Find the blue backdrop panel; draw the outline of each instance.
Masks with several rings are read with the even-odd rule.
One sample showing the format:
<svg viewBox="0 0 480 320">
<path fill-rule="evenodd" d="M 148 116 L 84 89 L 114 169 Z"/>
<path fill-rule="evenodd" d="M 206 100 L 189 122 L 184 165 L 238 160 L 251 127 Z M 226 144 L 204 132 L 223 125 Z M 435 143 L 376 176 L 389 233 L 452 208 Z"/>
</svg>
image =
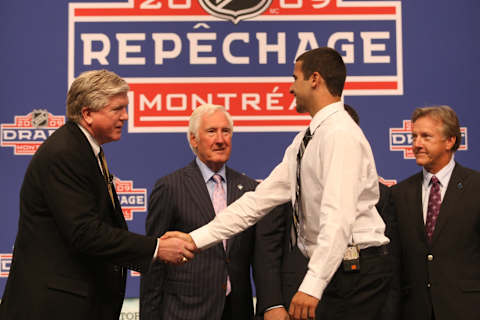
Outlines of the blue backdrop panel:
<svg viewBox="0 0 480 320">
<path fill-rule="evenodd" d="M 358 111 L 363 129 L 372 146 L 379 174 L 389 183 L 402 180 L 419 170 L 410 152 L 409 117 L 416 106 L 448 104 L 457 111 L 463 131 L 462 145 L 455 158 L 464 165 L 479 170 L 479 133 L 476 125 L 480 112 L 475 106 L 480 68 L 480 45 L 478 41 L 480 6 L 477 1 L 463 0 L 388 1 L 282 0 L 265 1 L 263 11 L 240 16 L 221 10 L 215 13 L 205 11 L 198 0 L 58 1 L 37 0 L 33 2 L 5 1 L 0 2 L 0 39 L 2 46 L 0 100 L 0 192 L 2 203 L 0 233 L 0 294 L 3 290 L 8 274 L 19 215 L 19 193 L 24 173 L 34 151 L 65 119 L 65 96 L 69 85 L 83 70 L 109 68 L 128 80 L 131 86 L 128 126 L 121 141 L 105 145 L 110 168 L 116 177 L 116 185 L 129 229 L 143 234 L 149 192 L 158 178 L 187 164 L 193 157 L 185 137 L 187 120 L 192 109 L 205 101 L 225 105 L 234 117 L 235 131 L 230 166 L 254 178 L 263 179 L 277 164 L 294 135 L 308 123 L 309 116 L 295 114 L 293 97 L 289 93 L 294 59 L 301 52 L 317 46 L 332 46 L 343 55 L 349 71 L 343 99 Z M 127 297 L 138 297 L 138 273 L 129 275 Z"/>
</svg>

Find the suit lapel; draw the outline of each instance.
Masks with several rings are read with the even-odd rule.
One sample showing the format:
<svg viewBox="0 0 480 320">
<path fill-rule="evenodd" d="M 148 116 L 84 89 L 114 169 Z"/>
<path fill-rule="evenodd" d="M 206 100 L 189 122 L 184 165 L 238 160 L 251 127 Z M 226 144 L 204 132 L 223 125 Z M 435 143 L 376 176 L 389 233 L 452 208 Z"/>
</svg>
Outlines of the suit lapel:
<svg viewBox="0 0 480 320">
<path fill-rule="evenodd" d="M 422 171 L 415 176 L 415 178 L 411 181 L 411 185 L 408 187 L 406 200 L 410 203 L 410 208 L 409 212 L 411 213 L 414 224 L 418 238 L 422 240 L 426 244 L 428 244 L 425 230 L 425 226 L 423 218 L 422 190 L 423 175 Z"/>
<path fill-rule="evenodd" d="M 438 238 L 440 233 L 450 217 L 453 216 L 458 209 L 459 204 L 461 204 L 461 199 L 463 195 L 465 182 L 467 175 L 465 171 L 460 165 L 456 163 L 449 182 L 448 186 L 441 204 L 440 210 L 434 232 L 432 238 L 432 245 L 436 240 Z"/>
<path fill-rule="evenodd" d="M 203 224 L 207 224 L 209 222 L 214 219 L 215 215 L 213 205 L 204 180 L 199 168 L 194 159 L 185 169 L 185 185 L 191 197 L 199 211 L 199 212 L 203 219 Z"/>
<path fill-rule="evenodd" d="M 227 206 L 234 202 L 235 201 L 242 196 L 245 191 L 245 186 L 242 185 L 238 179 L 235 179 L 235 177 L 232 173 L 231 169 L 228 167 L 226 167 L 227 187 Z M 233 244 L 235 241 L 236 237 L 235 236 L 227 240 L 227 255 L 229 254 L 230 250 L 233 246 Z"/>
<path fill-rule="evenodd" d="M 86 149 L 84 153 L 92 163 L 93 166 L 96 167 L 95 174 L 94 174 L 98 184 L 102 186 L 102 194 L 101 196 L 105 198 L 108 206 L 111 208 L 111 215 L 113 219 L 117 222 L 119 227 L 126 229 L 128 228 L 122 212 L 121 208 L 115 188 L 112 189 L 116 208 L 113 208 L 107 186 L 106 186 L 103 174 L 99 166 L 98 160 L 87 138 L 78 126 L 77 124 L 69 121 L 68 124 L 72 131 L 82 142 Z"/>
</svg>

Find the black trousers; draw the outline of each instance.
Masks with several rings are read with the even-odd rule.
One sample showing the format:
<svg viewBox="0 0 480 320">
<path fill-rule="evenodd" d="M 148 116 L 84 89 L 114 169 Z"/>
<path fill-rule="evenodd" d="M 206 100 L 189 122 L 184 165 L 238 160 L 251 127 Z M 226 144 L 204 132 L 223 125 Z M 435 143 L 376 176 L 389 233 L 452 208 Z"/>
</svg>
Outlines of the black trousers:
<svg viewBox="0 0 480 320">
<path fill-rule="evenodd" d="M 360 260 L 360 270 L 356 272 L 344 272 L 342 265 L 338 268 L 330 282 L 327 286 L 317 307 L 316 314 L 316 320 L 382 320 L 382 310 L 387 296 L 390 289 L 390 284 L 392 276 L 392 261 L 390 255 L 383 252 L 376 254 L 361 255 Z M 309 261 L 302 255 L 298 248 L 295 248 L 298 252 L 290 254 L 300 254 L 303 258 L 306 265 Z"/>
</svg>

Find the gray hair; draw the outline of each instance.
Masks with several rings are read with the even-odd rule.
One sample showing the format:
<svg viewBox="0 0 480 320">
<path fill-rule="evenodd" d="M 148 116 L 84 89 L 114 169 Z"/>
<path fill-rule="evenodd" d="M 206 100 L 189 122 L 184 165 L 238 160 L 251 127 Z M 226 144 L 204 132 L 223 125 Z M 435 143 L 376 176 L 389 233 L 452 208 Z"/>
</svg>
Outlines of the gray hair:
<svg viewBox="0 0 480 320">
<path fill-rule="evenodd" d="M 452 137 L 456 137 L 456 141 L 451 150 L 454 152 L 459 148 L 461 141 L 461 133 L 458 118 L 454 110 L 450 107 L 446 105 L 442 105 L 440 106 L 434 106 L 419 108 L 415 109 L 412 115 L 412 124 L 418 119 L 424 117 L 430 117 L 435 120 L 442 122 L 443 128 L 443 133 L 444 137 L 448 138 Z"/>
<path fill-rule="evenodd" d="M 226 110 L 223 106 L 219 105 L 207 104 L 203 104 L 196 108 L 192 113 L 189 120 L 189 128 L 187 134 L 187 139 L 189 143 L 191 149 L 196 156 L 198 151 L 191 145 L 190 136 L 192 133 L 195 138 L 198 142 L 199 130 L 204 115 L 211 115 L 218 111 L 222 111 L 225 115 L 229 124 L 230 128 L 233 134 L 233 121 L 231 116 Z"/>
<path fill-rule="evenodd" d="M 95 70 L 83 72 L 73 81 L 67 94 L 66 105 L 66 114 L 68 119 L 78 123 L 82 117 L 81 112 L 83 107 L 88 107 L 94 111 L 98 111 L 105 107 L 113 96 L 120 94 L 125 94 L 129 91 L 129 87 L 126 81 L 113 72 L 104 69 L 102 70 Z"/>
</svg>

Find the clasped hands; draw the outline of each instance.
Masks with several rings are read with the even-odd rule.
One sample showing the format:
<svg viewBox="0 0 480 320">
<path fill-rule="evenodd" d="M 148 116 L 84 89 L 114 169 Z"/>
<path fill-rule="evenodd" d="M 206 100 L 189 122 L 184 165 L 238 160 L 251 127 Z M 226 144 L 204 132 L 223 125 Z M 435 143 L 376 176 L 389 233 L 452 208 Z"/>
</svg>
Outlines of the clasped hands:
<svg viewBox="0 0 480 320">
<path fill-rule="evenodd" d="M 158 239 L 158 248 L 156 254 L 156 258 L 165 262 L 175 264 L 181 264 L 185 263 L 194 258 L 194 254 L 198 249 L 190 235 L 182 232 L 176 231 L 167 232 Z"/>
</svg>

